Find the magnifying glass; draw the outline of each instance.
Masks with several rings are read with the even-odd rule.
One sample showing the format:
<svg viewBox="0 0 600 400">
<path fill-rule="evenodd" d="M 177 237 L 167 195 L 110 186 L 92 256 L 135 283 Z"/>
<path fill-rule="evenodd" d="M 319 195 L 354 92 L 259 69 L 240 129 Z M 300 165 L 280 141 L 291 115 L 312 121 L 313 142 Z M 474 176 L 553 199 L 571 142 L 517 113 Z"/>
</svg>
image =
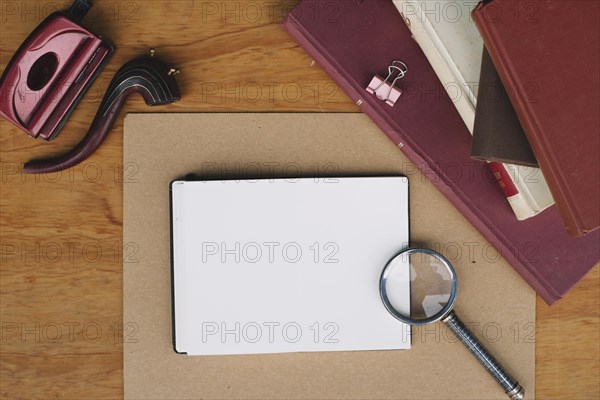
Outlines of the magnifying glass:
<svg viewBox="0 0 600 400">
<path fill-rule="evenodd" d="M 450 262 L 442 255 L 432 250 L 419 248 L 410 248 L 397 254 L 390 260 L 382 271 L 379 288 L 382 300 L 387 310 L 397 319 L 407 324 L 418 326 L 443 321 L 449 328 L 496 380 L 505 391 L 509 398 L 513 400 L 521 400 L 524 396 L 524 388 L 510 376 L 466 327 L 452 309 L 455 303 L 458 288 L 456 272 Z M 411 305 L 409 309 L 402 305 L 401 294 L 408 281 L 410 285 L 411 297 Z"/>
</svg>

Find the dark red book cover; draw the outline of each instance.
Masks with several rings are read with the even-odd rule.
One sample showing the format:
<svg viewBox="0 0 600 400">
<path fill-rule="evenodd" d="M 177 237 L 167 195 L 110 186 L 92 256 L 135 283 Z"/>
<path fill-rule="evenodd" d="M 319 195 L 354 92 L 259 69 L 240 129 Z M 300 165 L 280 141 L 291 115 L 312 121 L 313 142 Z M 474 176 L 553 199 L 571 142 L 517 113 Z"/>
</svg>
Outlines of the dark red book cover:
<svg viewBox="0 0 600 400">
<path fill-rule="evenodd" d="M 600 227 L 600 35 L 600 2 L 588 0 L 534 0 L 528 1 L 494 0 L 479 4 L 473 12 L 473 17 L 507 91 L 527 136 L 569 233 L 579 237 Z"/>
<path fill-rule="evenodd" d="M 598 261 L 600 236 L 598 231 L 581 238 L 567 236 L 556 206 L 552 207 L 535 217 L 522 221 L 517 221 L 501 190 L 485 163 L 470 159 L 471 136 L 439 80 L 392 2 L 379 0 L 341 0 L 333 1 L 303 0 L 285 19 L 283 25 L 288 32 L 387 135 L 482 234 L 541 296 L 549 305 L 564 296 Z M 402 60 L 408 67 L 408 73 L 397 82 L 403 93 L 393 108 L 364 90 L 375 74 L 386 76 L 388 67 L 393 60 Z"/>
</svg>

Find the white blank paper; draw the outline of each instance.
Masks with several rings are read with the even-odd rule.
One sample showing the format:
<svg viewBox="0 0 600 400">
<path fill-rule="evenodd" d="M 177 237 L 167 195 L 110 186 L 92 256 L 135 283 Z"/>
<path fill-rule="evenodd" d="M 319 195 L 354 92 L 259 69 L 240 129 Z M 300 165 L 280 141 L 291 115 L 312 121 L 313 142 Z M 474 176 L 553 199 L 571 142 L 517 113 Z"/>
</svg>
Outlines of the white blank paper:
<svg viewBox="0 0 600 400">
<path fill-rule="evenodd" d="M 322 178 L 221 181 L 177 181 L 172 183 L 172 231 L 175 346 L 177 351 L 191 355 L 242 354 L 294 352 L 402 349 L 410 348 L 410 328 L 390 315 L 381 302 L 378 285 L 381 272 L 388 260 L 409 244 L 408 179 L 404 177 L 370 177 L 366 178 Z M 405 309 L 409 308 L 410 296 L 408 282 L 405 290 L 395 297 Z"/>
</svg>

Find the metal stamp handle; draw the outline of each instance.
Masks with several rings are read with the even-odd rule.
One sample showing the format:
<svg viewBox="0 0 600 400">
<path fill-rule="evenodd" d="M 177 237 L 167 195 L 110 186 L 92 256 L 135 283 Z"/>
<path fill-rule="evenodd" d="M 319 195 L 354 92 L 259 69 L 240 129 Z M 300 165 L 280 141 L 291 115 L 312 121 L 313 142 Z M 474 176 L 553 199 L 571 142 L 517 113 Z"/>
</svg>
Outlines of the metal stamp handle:
<svg viewBox="0 0 600 400">
<path fill-rule="evenodd" d="M 468 329 L 452 310 L 447 316 L 441 319 L 450 329 L 496 380 L 511 400 L 522 400 L 524 397 L 524 390 L 522 386 L 508 374 L 498 362 L 490 354 L 485 348 Z"/>
</svg>

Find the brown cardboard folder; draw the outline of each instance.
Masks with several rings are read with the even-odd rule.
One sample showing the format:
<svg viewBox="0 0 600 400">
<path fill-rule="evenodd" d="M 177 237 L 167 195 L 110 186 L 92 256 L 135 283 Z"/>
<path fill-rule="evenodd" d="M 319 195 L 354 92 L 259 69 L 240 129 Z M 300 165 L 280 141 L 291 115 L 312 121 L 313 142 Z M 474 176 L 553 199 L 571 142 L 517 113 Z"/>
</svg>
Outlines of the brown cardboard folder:
<svg viewBox="0 0 600 400">
<path fill-rule="evenodd" d="M 124 374 L 126 399 L 447 399 L 502 399 L 505 395 L 496 383 L 442 323 L 414 329 L 411 350 L 325 353 L 295 353 L 271 355 L 194 357 L 176 354 L 172 349 L 169 223 L 169 182 L 191 173 L 214 178 L 231 179 L 312 176 L 358 176 L 403 174 L 409 177 L 411 242 L 442 252 L 458 270 L 459 290 L 456 311 L 488 349 L 526 389 L 526 398 L 535 398 L 535 293 L 463 217 L 364 114 L 228 114 L 129 114 L 125 121 L 124 157 Z"/>
</svg>

